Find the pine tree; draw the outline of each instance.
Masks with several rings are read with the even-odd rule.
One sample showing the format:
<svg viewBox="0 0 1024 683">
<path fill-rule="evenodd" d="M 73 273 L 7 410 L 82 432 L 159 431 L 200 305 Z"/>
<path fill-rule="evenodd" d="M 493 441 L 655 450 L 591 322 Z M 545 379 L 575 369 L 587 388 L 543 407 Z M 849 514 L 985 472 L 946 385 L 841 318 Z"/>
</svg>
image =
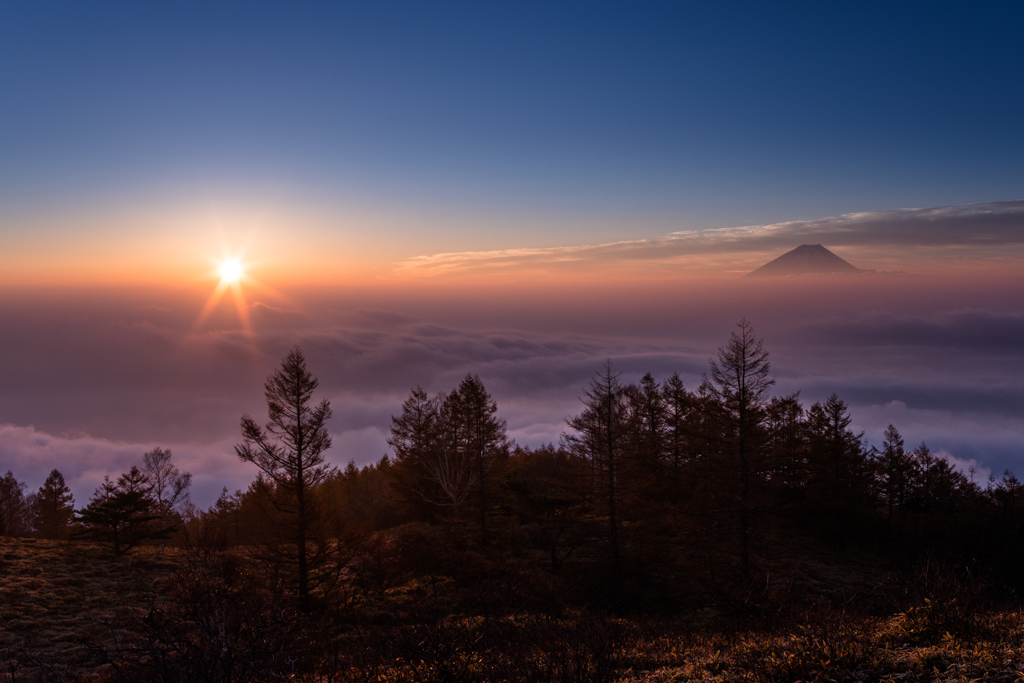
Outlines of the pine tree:
<svg viewBox="0 0 1024 683">
<path fill-rule="evenodd" d="M 34 502 L 34 523 L 36 531 L 41 537 L 49 539 L 63 539 L 67 537 L 70 523 L 74 515 L 74 499 L 62 475 L 58 470 L 54 468 L 36 494 Z"/>
<path fill-rule="evenodd" d="M 286 543 L 277 547 L 282 557 L 296 565 L 299 601 L 306 612 L 310 609 L 311 568 L 314 572 L 326 563 L 331 553 L 331 541 L 323 536 L 321 511 L 313 494 L 314 489 L 328 477 L 333 468 L 326 464 L 323 454 L 332 444 L 326 424 L 331 415 L 329 401 L 324 399 L 314 407 L 310 401 L 319 383 L 308 370 L 303 352 L 296 346 L 289 352 L 278 371 L 269 377 L 265 384 L 265 397 L 268 408 L 268 424 L 262 428 L 248 415 L 243 415 L 241 421 L 243 442 L 234 449 L 241 460 L 255 464 L 270 484 L 264 488 L 271 497 L 275 508 L 282 514 L 281 527 Z"/>
<path fill-rule="evenodd" d="M 77 517 L 84 527 L 75 535 L 88 538 L 109 547 L 116 555 L 120 555 L 147 540 L 162 539 L 173 532 L 173 528 L 162 529 L 158 523 L 155 501 L 149 495 L 150 485 L 145 475 L 134 465 L 129 472 L 122 475 L 114 483 L 107 476 L 86 507 L 78 512 Z"/>
</svg>

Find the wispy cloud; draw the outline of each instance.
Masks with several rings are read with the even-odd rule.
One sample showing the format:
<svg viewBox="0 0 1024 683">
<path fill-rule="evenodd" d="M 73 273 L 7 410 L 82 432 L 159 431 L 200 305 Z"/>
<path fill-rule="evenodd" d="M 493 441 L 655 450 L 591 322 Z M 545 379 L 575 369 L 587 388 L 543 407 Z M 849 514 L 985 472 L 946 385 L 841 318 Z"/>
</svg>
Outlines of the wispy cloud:
<svg viewBox="0 0 1024 683">
<path fill-rule="evenodd" d="M 395 274 L 427 276 L 479 270 L 552 269 L 578 269 L 614 263 L 664 264 L 675 267 L 726 266 L 748 255 L 787 250 L 804 243 L 819 243 L 838 248 L 903 247 L 932 249 L 959 248 L 974 249 L 1024 245 L 1024 201 L 1006 201 L 945 207 L 852 213 L 833 217 L 772 224 L 677 232 L 656 238 L 589 245 L 441 253 L 413 257 L 396 265 Z"/>
</svg>

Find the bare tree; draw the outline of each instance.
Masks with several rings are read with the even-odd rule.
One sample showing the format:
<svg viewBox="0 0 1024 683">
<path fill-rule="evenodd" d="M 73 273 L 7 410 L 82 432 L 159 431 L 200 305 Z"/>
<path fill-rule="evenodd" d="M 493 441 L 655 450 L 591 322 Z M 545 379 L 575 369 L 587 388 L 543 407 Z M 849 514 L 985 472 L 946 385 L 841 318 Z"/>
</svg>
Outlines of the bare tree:
<svg viewBox="0 0 1024 683">
<path fill-rule="evenodd" d="M 275 507 L 284 517 L 284 529 L 287 540 L 294 548 L 298 574 L 298 593 L 303 610 L 308 611 L 310 607 L 310 565 L 323 564 L 330 552 L 327 540 L 319 536 L 318 524 L 321 520 L 321 512 L 312 494 L 313 490 L 331 474 L 333 468 L 326 464 L 323 453 L 332 445 L 326 422 L 331 416 L 329 401 L 325 398 L 315 408 L 311 402 L 319 383 L 307 369 L 304 354 L 295 346 L 285 358 L 279 370 L 268 378 L 265 384 L 265 396 L 268 408 L 268 424 L 262 428 L 248 415 L 243 415 L 241 421 L 243 443 L 236 446 L 236 453 L 242 460 L 255 464 L 273 485 L 272 498 Z"/>
<path fill-rule="evenodd" d="M 161 529 L 167 529 L 167 518 L 180 505 L 185 504 L 188 500 L 188 490 L 191 484 L 192 476 L 190 472 L 181 473 L 177 467 L 171 463 L 172 452 L 158 447 L 143 455 L 144 471 L 150 483 L 150 494 L 155 501 L 160 519 Z M 165 549 L 163 538 L 161 544 L 161 550 Z"/>
</svg>

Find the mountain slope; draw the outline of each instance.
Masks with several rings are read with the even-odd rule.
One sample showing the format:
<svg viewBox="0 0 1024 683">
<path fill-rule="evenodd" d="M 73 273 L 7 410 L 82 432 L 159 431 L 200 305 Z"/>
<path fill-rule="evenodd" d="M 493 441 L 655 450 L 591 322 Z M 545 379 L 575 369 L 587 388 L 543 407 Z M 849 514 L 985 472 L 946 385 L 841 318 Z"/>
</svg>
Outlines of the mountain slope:
<svg viewBox="0 0 1024 683">
<path fill-rule="evenodd" d="M 748 274 L 747 277 L 775 277 L 793 275 L 843 273 L 856 273 L 867 272 L 857 268 L 819 244 L 815 245 L 808 245 L 804 244 L 788 252 Z"/>
</svg>

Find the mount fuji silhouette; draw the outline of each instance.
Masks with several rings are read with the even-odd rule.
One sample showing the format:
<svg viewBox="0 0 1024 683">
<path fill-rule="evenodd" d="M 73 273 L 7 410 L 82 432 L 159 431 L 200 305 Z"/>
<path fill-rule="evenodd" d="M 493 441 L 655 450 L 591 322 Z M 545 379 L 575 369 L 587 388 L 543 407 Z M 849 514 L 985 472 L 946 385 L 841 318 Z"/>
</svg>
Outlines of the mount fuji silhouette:
<svg viewBox="0 0 1024 683">
<path fill-rule="evenodd" d="M 871 271 L 859 269 L 836 255 L 820 244 L 814 245 L 804 244 L 790 251 L 749 273 L 746 277 L 776 277 L 797 275 L 847 273 L 866 273 Z"/>
</svg>

